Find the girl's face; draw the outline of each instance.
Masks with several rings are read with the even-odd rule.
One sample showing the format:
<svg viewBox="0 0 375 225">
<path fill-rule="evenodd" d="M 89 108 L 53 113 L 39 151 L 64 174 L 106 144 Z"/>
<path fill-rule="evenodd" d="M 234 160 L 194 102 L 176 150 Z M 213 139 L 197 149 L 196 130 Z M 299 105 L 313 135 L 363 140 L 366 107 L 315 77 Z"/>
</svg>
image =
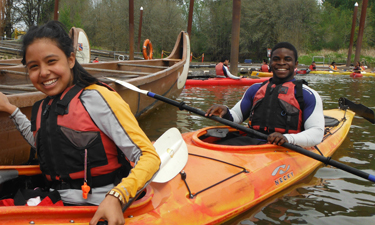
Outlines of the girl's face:
<svg viewBox="0 0 375 225">
<path fill-rule="evenodd" d="M 75 56 L 73 52 L 68 58 L 64 53 L 56 44 L 56 42 L 48 38 L 43 38 L 41 39 L 37 39 L 31 44 L 27 47 L 25 56 L 26 62 L 26 67 L 28 71 L 30 79 L 35 87 L 40 91 L 50 96 L 54 96 L 62 93 L 65 89 L 73 84 L 73 74 L 71 69 L 74 67 L 75 61 Z"/>
</svg>

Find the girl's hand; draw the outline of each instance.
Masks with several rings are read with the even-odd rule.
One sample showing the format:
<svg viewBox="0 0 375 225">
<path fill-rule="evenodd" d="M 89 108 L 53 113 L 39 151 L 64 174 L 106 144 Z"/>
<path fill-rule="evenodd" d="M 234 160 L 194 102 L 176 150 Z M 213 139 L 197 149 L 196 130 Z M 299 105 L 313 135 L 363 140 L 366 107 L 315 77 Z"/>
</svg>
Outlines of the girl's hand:
<svg viewBox="0 0 375 225">
<path fill-rule="evenodd" d="M 18 108 L 15 105 L 11 104 L 6 96 L 6 95 L 1 92 L 0 93 L 0 111 L 2 111 L 6 112 L 10 114 L 11 114 Z"/>
<path fill-rule="evenodd" d="M 107 195 L 103 201 L 100 204 L 96 212 L 90 222 L 90 225 L 96 225 L 99 221 L 101 219 L 108 221 L 108 225 L 121 225 L 125 224 L 125 220 L 123 215 L 121 202 L 116 198 L 110 195 Z"/>
</svg>

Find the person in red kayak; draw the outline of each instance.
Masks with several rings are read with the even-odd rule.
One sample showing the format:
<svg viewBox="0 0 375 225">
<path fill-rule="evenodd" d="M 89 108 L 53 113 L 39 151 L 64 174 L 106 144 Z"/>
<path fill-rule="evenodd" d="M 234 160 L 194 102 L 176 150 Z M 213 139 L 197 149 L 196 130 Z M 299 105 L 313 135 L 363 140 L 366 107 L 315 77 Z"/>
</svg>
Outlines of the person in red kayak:
<svg viewBox="0 0 375 225">
<path fill-rule="evenodd" d="M 312 61 L 312 63 L 309 67 L 309 70 L 312 71 L 316 71 L 316 65 L 315 61 Z"/>
<path fill-rule="evenodd" d="M 258 70 L 261 72 L 270 72 L 270 67 L 269 69 L 268 63 L 266 59 L 263 59 L 263 62 L 261 68 Z"/>
<path fill-rule="evenodd" d="M 243 77 L 241 76 L 239 77 L 234 75 L 230 73 L 228 63 L 229 65 L 229 61 L 228 57 L 222 57 L 221 61 L 215 66 L 216 73 L 216 77 L 221 78 L 227 78 L 236 79 L 240 79 Z"/>
<path fill-rule="evenodd" d="M 99 58 L 97 57 L 95 57 L 93 61 L 93 63 L 99 63 Z"/>
<path fill-rule="evenodd" d="M 206 111 L 206 116 L 217 115 L 221 117 L 237 123 L 241 123 L 249 118 L 248 125 L 252 128 L 268 135 L 267 140 L 261 140 L 250 135 L 246 136 L 240 136 L 223 141 L 219 144 L 232 145 L 245 145 L 270 143 L 280 145 L 287 143 L 308 147 L 315 146 L 321 142 L 324 134 L 324 120 L 322 100 L 317 92 L 307 86 L 305 81 L 294 79 L 294 70 L 298 64 L 298 58 L 297 51 L 293 45 L 287 42 L 282 42 L 275 45 L 271 53 L 271 61 L 270 65 L 273 76 L 270 80 L 263 83 L 254 84 L 248 88 L 240 101 L 230 110 L 227 106 L 215 104 Z"/>
<path fill-rule="evenodd" d="M 364 69 L 363 67 L 362 67 L 360 62 L 358 61 L 357 60 L 355 67 L 353 68 L 353 72 L 360 73 L 365 70 Z"/>
<path fill-rule="evenodd" d="M 144 187 L 150 183 L 160 166 L 160 158 L 151 142 L 139 126 L 127 103 L 110 87 L 91 75 L 77 62 L 72 40 L 66 32 L 64 27 L 59 21 L 51 21 L 41 26 L 30 28 L 23 38 L 23 57 L 22 62 L 25 66 L 31 81 L 36 88 L 45 94 L 46 98 L 35 103 L 32 109 L 31 122 L 16 106 L 11 104 L 5 95 L 0 92 L 0 111 L 8 112 L 15 125 L 25 139 L 37 152 L 41 170 L 47 183 L 46 191 L 58 191 L 64 204 L 73 205 L 99 205 L 90 224 L 97 224 L 100 218 L 107 220 L 109 224 L 125 224 L 122 209 L 129 200 L 133 199 Z"/>
</svg>

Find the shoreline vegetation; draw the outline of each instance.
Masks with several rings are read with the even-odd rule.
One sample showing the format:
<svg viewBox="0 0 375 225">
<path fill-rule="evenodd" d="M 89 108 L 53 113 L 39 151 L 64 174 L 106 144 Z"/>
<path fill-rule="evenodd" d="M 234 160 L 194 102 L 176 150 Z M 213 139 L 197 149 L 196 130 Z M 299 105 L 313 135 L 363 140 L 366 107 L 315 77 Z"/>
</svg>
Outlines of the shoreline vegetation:
<svg viewBox="0 0 375 225">
<path fill-rule="evenodd" d="M 346 65 L 346 63 L 348 55 L 348 49 L 341 49 L 337 51 L 322 49 L 324 50 L 316 51 L 304 52 L 300 52 L 298 58 L 299 64 L 301 64 L 310 65 L 313 60 L 315 56 L 315 60 L 318 64 L 323 61 L 323 56 L 325 61 L 324 64 L 328 64 L 328 66 L 331 62 L 335 61 L 338 66 L 342 65 Z M 362 49 L 361 52 L 361 56 L 359 57 L 359 61 L 360 61 L 362 65 L 366 66 L 370 69 L 373 69 L 375 66 L 375 49 Z M 351 57 L 351 66 L 354 66 L 355 48 L 352 52 Z"/>
<path fill-rule="evenodd" d="M 311 64 L 313 60 L 316 61 L 318 67 L 324 67 L 328 67 L 334 60 L 338 67 L 346 67 L 346 63 L 348 55 L 348 49 L 341 49 L 336 51 L 324 49 L 319 51 L 314 51 L 304 52 L 302 51 L 298 53 L 299 68 L 307 67 Z M 359 59 L 362 65 L 367 66 L 368 70 L 375 70 L 375 49 L 361 49 L 361 56 Z M 354 63 L 355 52 L 355 48 L 351 55 L 351 65 L 348 67 L 354 67 L 355 61 Z M 201 59 L 194 59 L 193 57 L 192 63 L 201 63 Z M 261 64 L 260 60 L 252 62 L 254 64 Z M 244 61 L 239 61 L 239 64 L 244 64 Z M 214 62 L 206 61 L 206 63 L 218 63 Z M 159 56 L 156 53 L 156 57 L 161 57 Z"/>
</svg>

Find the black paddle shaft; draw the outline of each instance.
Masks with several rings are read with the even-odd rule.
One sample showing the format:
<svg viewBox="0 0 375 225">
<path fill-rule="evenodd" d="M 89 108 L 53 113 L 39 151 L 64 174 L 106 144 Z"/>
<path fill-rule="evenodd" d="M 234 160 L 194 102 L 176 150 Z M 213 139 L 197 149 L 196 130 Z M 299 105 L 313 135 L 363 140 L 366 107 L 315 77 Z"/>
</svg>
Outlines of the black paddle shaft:
<svg viewBox="0 0 375 225">
<path fill-rule="evenodd" d="M 172 105 L 177 106 L 181 110 L 186 110 L 207 118 L 211 119 L 239 130 L 259 137 L 260 138 L 267 140 L 268 135 L 262 133 L 252 129 L 245 127 L 241 125 L 217 116 L 212 116 L 206 117 L 204 111 L 191 107 L 187 105 L 183 102 L 179 102 L 151 92 L 148 92 L 147 95 L 154 98 Z M 282 146 L 319 161 L 324 163 L 324 164 L 333 166 L 337 168 L 358 176 L 371 181 L 375 183 L 375 176 L 359 170 L 336 161 L 331 159 L 331 157 L 325 157 L 307 150 L 301 147 L 288 143 L 284 143 Z"/>
</svg>

